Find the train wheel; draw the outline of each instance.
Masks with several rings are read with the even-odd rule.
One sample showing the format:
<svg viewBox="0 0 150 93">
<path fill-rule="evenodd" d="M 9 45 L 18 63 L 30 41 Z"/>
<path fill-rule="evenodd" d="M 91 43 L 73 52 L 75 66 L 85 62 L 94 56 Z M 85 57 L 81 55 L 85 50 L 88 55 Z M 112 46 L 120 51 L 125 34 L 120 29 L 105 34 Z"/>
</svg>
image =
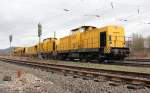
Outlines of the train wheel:
<svg viewBox="0 0 150 93">
<path fill-rule="evenodd" d="M 105 57 L 104 56 L 100 56 L 98 59 L 99 62 L 103 63 L 105 59 Z"/>
</svg>

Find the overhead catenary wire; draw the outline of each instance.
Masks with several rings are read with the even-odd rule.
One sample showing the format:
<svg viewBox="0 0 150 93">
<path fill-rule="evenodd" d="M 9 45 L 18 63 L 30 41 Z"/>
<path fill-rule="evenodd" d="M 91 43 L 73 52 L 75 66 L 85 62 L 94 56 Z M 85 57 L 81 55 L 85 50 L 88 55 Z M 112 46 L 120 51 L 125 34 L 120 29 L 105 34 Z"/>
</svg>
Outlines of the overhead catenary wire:
<svg viewBox="0 0 150 93">
<path fill-rule="evenodd" d="M 131 19 L 135 17 L 137 17 L 137 15 L 138 13 L 138 17 L 137 19 L 139 19 L 139 17 L 141 14 L 141 8 L 145 8 L 144 7 L 143 5 L 136 5 L 132 4 L 122 3 L 114 1 L 111 0 L 110 3 L 111 8 L 114 12 L 115 9 L 113 8 L 115 8 L 114 4 L 119 5 L 129 6 L 135 8 L 136 8 L 137 13 L 137 14 L 134 14 L 130 15 L 126 17 L 126 16 L 123 18 L 121 18 L 117 19 L 117 15 L 118 14 L 114 13 L 115 15 L 116 20 L 114 21 L 118 22 L 116 21 L 129 22 L 131 21 L 128 19 Z M 140 20 L 137 22 L 142 23 L 144 23 L 140 21 Z M 150 22 L 146 22 L 147 24 Z"/>
<path fill-rule="evenodd" d="M 139 5 L 132 5 L 132 4 L 120 3 L 120 2 L 115 2 L 115 1 L 112 1 L 110 2 L 110 5 L 113 10 L 115 16 L 115 22 L 117 22 L 119 20 L 117 19 L 117 14 L 116 14 L 117 13 L 115 8 L 115 4 L 128 5 L 128 6 L 135 7 L 139 6 Z M 100 18 L 101 16 L 98 13 L 97 14 L 84 14 L 83 16 L 96 17 L 96 18 Z M 124 22 L 130 21 L 127 19 L 128 17 L 126 19 L 120 18 L 119 21 L 124 21 Z M 68 9 L 64 9 L 64 11 L 68 12 L 69 11 L 72 11 Z M 140 9 L 139 8 L 137 10 L 139 15 L 140 14 Z M 129 16 L 130 17 L 130 16 Z"/>
<path fill-rule="evenodd" d="M 110 5 L 114 14 L 114 23 L 117 22 L 117 15 L 115 10 L 115 6 L 113 2 L 111 0 Z"/>
</svg>

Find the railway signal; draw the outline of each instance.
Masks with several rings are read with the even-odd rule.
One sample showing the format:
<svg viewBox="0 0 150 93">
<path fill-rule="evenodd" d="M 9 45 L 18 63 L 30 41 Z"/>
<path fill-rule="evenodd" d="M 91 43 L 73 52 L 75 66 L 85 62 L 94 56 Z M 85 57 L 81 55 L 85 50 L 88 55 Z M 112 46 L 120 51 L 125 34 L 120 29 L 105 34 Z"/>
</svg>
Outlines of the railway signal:
<svg viewBox="0 0 150 93">
<path fill-rule="evenodd" d="M 12 53 L 12 46 L 11 48 L 12 39 L 13 39 L 12 35 L 9 35 L 9 39 L 10 45 L 10 57 Z"/>
<path fill-rule="evenodd" d="M 42 59 L 41 52 L 41 42 L 42 30 L 42 26 L 39 22 L 38 27 L 38 31 L 39 43 L 38 56 L 41 60 Z"/>
<path fill-rule="evenodd" d="M 138 9 L 137 8 L 138 14 L 140 14 L 140 10 Z"/>
<path fill-rule="evenodd" d="M 12 41 L 12 35 L 9 35 L 9 40 L 11 44 Z"/>
<path fill-rule="evenodd" d="M 112 1 L 111 4 L 111 8 L 114 9 L 114 6 Z"/>
<path fill-rule="evenodd" d="M 39 22 L 38 27 L 38 37 L 41 37 L 42 33 L 42 26 Z"/>
</svg>

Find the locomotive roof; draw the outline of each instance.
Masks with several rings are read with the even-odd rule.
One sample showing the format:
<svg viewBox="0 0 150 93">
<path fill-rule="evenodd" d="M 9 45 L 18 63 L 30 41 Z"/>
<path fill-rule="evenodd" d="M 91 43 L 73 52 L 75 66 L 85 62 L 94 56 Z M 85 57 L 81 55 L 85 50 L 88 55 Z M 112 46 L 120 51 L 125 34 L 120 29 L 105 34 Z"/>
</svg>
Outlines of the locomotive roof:
<svg viewBox="0 0 150 93">
<path fill-rule="evenodd" d="M 42 41 L 44 41 L 50 39 L 50 40 L 53 39 L 58 39 L 56 38 L 47 38 Z"/>
<path fill-rule="evenodd" d="M 79 27 L 75 29 L 74 29 L 70 31 L 75 31 L 81 29 L 81 28 L 88 29 L 89 27 L 94 28 L 98 28 L 94 26 L 82 26 L 80 27 Z"/>
</svg>

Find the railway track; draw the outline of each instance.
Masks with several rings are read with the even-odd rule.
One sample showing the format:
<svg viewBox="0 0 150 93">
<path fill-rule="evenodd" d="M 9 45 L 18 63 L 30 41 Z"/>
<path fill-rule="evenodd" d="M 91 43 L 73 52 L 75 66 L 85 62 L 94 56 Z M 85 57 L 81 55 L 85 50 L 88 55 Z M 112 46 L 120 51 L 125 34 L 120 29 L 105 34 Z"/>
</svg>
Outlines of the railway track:
<svg viewBox="0 0 150 93">
<path fill-rule="evenodd" d="M 150 64 L 150 59 L 141 59 L 137 58 L 139 59 L 126 59 L 126 61 L 130 61 L 141 62 L 149 62 Z"/>
<path fill-rule="evenodd" d="M 114 61 L 107 63 L 103 63 L 95 61 L 88 61 L 91 63 L 100 64 L 109 65 L 107 64 L 112 65 L 124 66 L 128 66 L 139 67 L 150 67 L 150 62 L 144 62 L 140 61 L 142 62 L 138 61 L 139 62 L 135 61 L 128 61 L 124 60 L 126 61 Z M 70 62 L 78 62 L 76 61 L 67 61 Z M 84 63 L 88 63 L 86 62 L 84 62 Z M 55 61 L 55 60 L 54 59 L 54 61 Z M 83 62 L 82 62 L 82 63 L 83 63 Z"/>
<path fill-rule="evenodd" d="M 109 65 L 116 65 L 123 66 L 127 66 L 140 67 L 150 67 L 150 62 L 145 62 L 137 61 L 139 62 L 135 61 L 122 61 L 124 62 L 119 62 L 109 63 Z"/>
<path fill-rule="evenodd" d="M 93 60 L 89 61 L 89 63 L 100 64 L 109 65 L 107 64 L 112 65 L 124 66 L 128 66 L 139 67 L 150 67 L 150 63 L 147 58 L 144 63 L 144 61 L 141 61 L 137 59 L 136 60 L 134 59 L 129 59 L 131 60 L 128 59 L 124 61 L 114 61 L 107 63 L 97 62 L 99 61 Z M 59 61 L 60 62 L 75 62 L 86 63 L 88 62 L 81 62 L 78 60 L 70 60 L 72 61 L 68 60 L 64 60 L 66 61 L 60 60 L 50 60 L 53 62 Z M 39 61 L 39 59 L 30 59 L 29 57 L 29 60 L 35 60 Z M 27 58 L 21 57 L 22 59 L 26 59 Z M 46 61 L 48 60 L 43 60 Z M 2 55 L 1 57 L 3 57 Z"/>
<path fill-rule="evenodd" d="M 144 85 L 149 86 L 150 84 L 150 74 L 146 73 L 129 72 L 121 71 L 107 70 L 103 69 L 99 69 L 87 67 L 83 67 L 73 66 L 63 65 L 50 63 L 36 62 L 34 61 L 20 60 L 5 58 L 0 57 L 0 60 L 3 61 L 11 63 L 13 63 L 21 65 L 29 66 L 40 69 L 52 72 L 60 73 L 66 75 L 70 75 L 74 77 L 81 77 L 85 79 L 91 79 L 97 81 L 101 81 L 100 78 L 103 77 L 108 78 L 106 79 L 113 80 L 118 81 L 118 80 L 122 82 L 122 81 L 128 83 L 138 85 Z"/>
</svg>

